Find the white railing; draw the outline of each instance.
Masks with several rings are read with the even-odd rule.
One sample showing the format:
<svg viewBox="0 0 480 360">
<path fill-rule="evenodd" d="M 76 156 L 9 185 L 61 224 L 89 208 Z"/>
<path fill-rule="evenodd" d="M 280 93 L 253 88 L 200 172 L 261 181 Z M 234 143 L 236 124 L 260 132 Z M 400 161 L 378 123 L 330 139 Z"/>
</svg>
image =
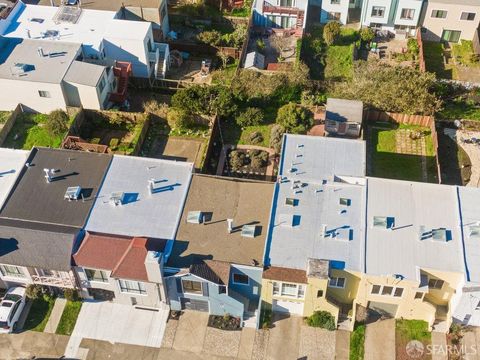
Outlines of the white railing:
<svg viewBox="0 0 480 360">
<path fill-rule="evenodd" d="M 34 283 L 43 285 L 52 286 L 63 287 L 72 288 L 76 287 L 72 279 L 59 277 L 45 276 L 31 275 L 31 277 Z"/>
</svg>

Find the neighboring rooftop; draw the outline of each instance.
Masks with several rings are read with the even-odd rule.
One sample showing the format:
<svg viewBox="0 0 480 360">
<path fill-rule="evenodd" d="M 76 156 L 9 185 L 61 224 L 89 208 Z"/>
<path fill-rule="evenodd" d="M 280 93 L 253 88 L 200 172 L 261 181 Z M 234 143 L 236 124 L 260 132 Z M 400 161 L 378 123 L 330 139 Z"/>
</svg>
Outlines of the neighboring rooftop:
<svg viewBox="0 0 480 360">
<path fill-rule="evenodd" d="M 169 267 L 186 268 L 203 260 L 215 260 L 238 264 L 261 266 L 265 243 L 273 188 L 273 184 L 265 182 L 243 180 L 195 174 L 193 177 L 172 252 L 167 263 Z M 233 219 L 232 231 L 229 235 L 227 219 Z M 254 225 L 256 229 L 247 227 L 243 225 Z"/>
<path fill-rule="evenodd" d="M 462 245 L 462 235 L 460 231 L 460 218 L 456 187 L 452 186 L 374 178 L 367 178 L 368 189 L 367 208 L 366 273 L 376 275 L 397 275 L 413 280 L 420 280 L 418 269 L 433 269 L 452 272 L 465 272 Z"/>
<path fill-rule="evenodd" d="M 81 45 L 63 42 L 50 42 L 28 39 L 7 38 L 0 36 L 0 78 L 36 82 L 60 84 L 71 64 L 81 50 Z"/>
<path fill-rule="evenodd" d="M 132 237 L 116 236 L 93 233 L 87 233 L 87 234 L 78 250 L 73 256 L 76 265 L 84 267 L 111 271 L 111 277 L 144 281 L 149 281 L 147 271 L 145 265 L 145 261 L 148 251 L 163 252 L 165 245 L 165 240 Z"/>
<path fill-rule="evenodd" d="M 351 122 L 362 123 L 363 115 L 363 102 L 361 101 L 341 99 L 332 98 L 328 98 L 326 106 L 326 113 L 325 117 L 327 120 L 331 120 L 339 122 Z"/>
<path fill-rule="evenodd" d="M 479 4 L 478 0 L 428 0 L 427 4 L 430 3 L 434 4 L 438 3 L 442 3 L 456 5 L 476 6 L 480 6 L 480 2 Z"/>
<path fill-rule="evenodd" d="M 88 86 L 93 86 L 95 87 L 98 83 L 102 75 L 105 70 L 104 66 L 97 65 L 79 61 L 73 61 L 64 78 L 65 81 Z"/>
<path fill-rule="evenodd" d="M 112 157 L 106 154 L 99 154 L 76 151 L 42 148 L 33 148 L 27 161 L 29 165 L 24 167 L 11 194 L 6 201 L 4 207 L 0 213 L 0 218 L 6 218 L 70 226 L 80 228 L 84 225 L 94 203 L 101 184 Z"/>
<path fill-rule="evenodd" d="M 86 226 L 87 230 L 101 233 L 110 234 L 158 238 L 173 240 L 185 200 L 193 170 L 193 164 L 189 163 L 157 159 L 115 155 L 105 178 L 104 183 Z"/>
<path fill-rule="evenodd" d="M 84 9 L 100 10 L 109 11 L 119 11 L 123 4 L 126 8 L 131 7 L 141 7 L 145 9 L 152 8 L 159 8 L 160 4 L 163 0 L 131 0 L 127 1 L 123 0 L 89 0 L 81 4 L 81 8 Z M 38 3 L 38 5 L 51 6 L 52 0 L 27 0 L 26 3 Z M 59 0 L 53 0 L 53 3 L 57 6 L 62 2 Z"/>
<path fill-rule="evenodd" d="M 228 285 L 230 277 L 230 263 L 221 261 L 211 260 L 205 260 L 199 263 L 195 263 L 190 266 L 189 271 L 192 274 L 200 277 L 204 279 L 220 285 Z"/>
<path fill-rule="evenodd" d="M 333 179 L 333 176 L 337 175 L 353 176 L 351 177 L 365 176 L 366 168 L 366 145 L 363 140 L 359 140 L 335 138 L 300 135 L 290 135 L 286 134 L 283 139 L 283 149 L 279 171 L 279 175 L 284 176 L 289 176 L 295 179 L 308 180 L 312 180 L 318 182 L 328 179 Z"/>
<path fill-rule="evenodd" d="M 8 149 L 4 148 L 0 148 L 0 211 L 2 207 L 14 184 L 22 169 L 29 154 L 29 151 Z"/>
<path fill-rule="evenodd" d="M 70 227 L 50 225 L 16 220 L 0 219 L 0 263 L 5 264 L 61 271 L 69 271 L 71 268 L 71 254 L 78 229 Z"/>
</svg>

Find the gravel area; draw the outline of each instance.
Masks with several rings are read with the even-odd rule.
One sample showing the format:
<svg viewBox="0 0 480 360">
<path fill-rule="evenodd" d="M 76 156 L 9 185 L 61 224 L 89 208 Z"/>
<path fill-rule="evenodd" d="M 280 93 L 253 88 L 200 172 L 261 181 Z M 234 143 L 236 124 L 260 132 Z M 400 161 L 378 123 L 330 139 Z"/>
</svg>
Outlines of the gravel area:
<svg viewBox="0 0 480 360">
<path fill-rule="evenodd" d="M 480 187 L 480 145 L 464 143 L 463 140 L 468 139 L 475 138 L 480 139 L 480 132 L 476 131 L 472 131 L 449 129 L 445 129 L 445 134 L 456 140 L 459 145 L 464 149 L 470 159 L 471 163 L 472 163 L 470 180 L 466 186 L 475 187 Z"/>
<path fill-rule="evenodd" d="M 266 359 L 266 354 L 269 337 L 269 331 L 267 330 L 258 330 L 255 337 L 253 349 L 252 354 L 252 360 L 261 360 Z"/>
<path fill-rule="evenodd" d="M 173 346 L 174 341 L 176 332 L 178 325 L 178 320 L 169 319 L 166 325 L 166 326 L 163 339 L 162 342 L 162 347 L 168 348 L 172 348 Z"/>
<path fill-rule="evenodd" d="M 203 347 L 203 352 L 212 355 L 232 357 L 236 357 L 238 353 L 241 336 L 241 331 L 230 331 L 222 330 L 210 327 L 207 327 L 205 337 L 205 341 Z"/>
<path fill-rule="evenodd" d="M 336 341 L 335 332 L 303 325 L 301 329 L 300 343 L 299 354 L 298 358 L 303 358 L 311 360 L 322 360 L 335 359 L 335 345 Z"/>
</svg>

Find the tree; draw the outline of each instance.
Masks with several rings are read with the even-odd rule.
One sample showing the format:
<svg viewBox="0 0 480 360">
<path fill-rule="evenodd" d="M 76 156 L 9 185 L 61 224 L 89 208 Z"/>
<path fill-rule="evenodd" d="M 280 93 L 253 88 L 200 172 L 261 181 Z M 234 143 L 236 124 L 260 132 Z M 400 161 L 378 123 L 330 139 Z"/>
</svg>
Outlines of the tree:
<svg viewBox="0 0 480 360">
<path fill-rule="evenodd" d="M 261 169 L 261 168 L 266 166 L 268 161 L 268 153 L 265 151 L 255 149 L 249 151 L 250 163 L 251 167 L 254 169 Z"/>
<path fill-rule="evenodd" d="M 230 34 L 229 38 L 228 45 L 239 48 L 242 47 L 243 43 L 246 38 L 248 30 L 247 26 L 244 24 L 240 24 L 236 26 L 234 31 Z"/>
<path fill-rule="evenodd" d="M 172 105 L 176 108 L 181 109 L 190 114 L 202 114 L 211 116 L 215 115 L 224 116 L 228 116 L 236 112 L 237 106 L 234 101 L 233 94 L 229 88 L 221 85 L 208 86 L 194 85 L 178 91 L 172 96 Z"/>
<path fill-rule="evenodd" d="M 333 45 L 338 39 L 340 35 L 341 31 L 341 26 L 339 22 L 335 21 L 329 21 L 325 26 L 323 30 L 323 38 L 326 44 L 329 45 Z"/>
<path fill-rule="evenodd" d="M 353 77 L 350 81 L 342 83 L 337 83 L 332 90 L 332 97 L 348 99 L 354 99 L 363 101 L 366 105 L 383 111 L 411 114 L 433 115 L 440 107 L 442 103 L 435 92 L 436 86 L 436 82 L 435 75 L 429 72 L 424 73 L 416 69 L 409 67 L 400 67 L 392 66 L 375 61 L 358 61 L 354 66 L 354 72 Z"/>
<path fill-rule="evenodd" d="M 374 39 L 375 35 L 375 33 L 373 29 L 369 27 L 365 27 L 360 30 L 360 36 L 361 40 L 368 43 L 372 41 Z"/>
<path fill-rule="evenodd" d="M 285 129 L 280 125 L 276 124 L 272 126 L 270 136 L 270 142 L 269 146 L 277 153 L 280 153 L 282 144 L 283 134 L 285 133 Z"/>
<path fill-rule="evenodd" d="M 300 134 L 305 133 L 313 126 L 313 117 L 311 113 L 305 108 L 294 103 L 290 102 L 279 109 L 277 114 L 276 123 L 282 125 L 285 130 L 290 133 L 296 134 Z"/>
<path fill-rule="evenodd" d="M 240 126 L 242 127 L 249 126 L 254 126 L 259 125 L 263 122 L 264 116 L 262 110 L 258 108 L 254 107 L 248 107 L 245 111 L 239 114 L 236 119 L 236 123 Z"/>
<path fill-rule="evenodd" d="M 193 122 L 192 119 L 192 115 L 185 111 L 185 110 L 173 107 L 168 110 L 167 117 L 167 119 L 168 123 L 173 125 L 177 128 L 181 129 L 185 129 L 190 128 Z"/>
<path fill-rule="evenodd" d="M 60 110 L 55 110 L 50 113 L 46 122 L 45 127 L 51 136 L 58 136 L 64 134 L 68 129 L 68 125 L 69 117 L 64 111 L 59 109 Z"/>
<path fill-rule="evenodd" d="M 232 170 L 237 171 L 241 169 L 245 164 L 245 155 L 244 153 L 237 150 L 234 150 L 230 152 L 230 160 L 229 162 L 232 169 Z"/>
<path fill-rule="evenodd" d="M 207 45 L 216 46 L 220 45 L 222 38 L 222 36 L 220 32 L 216 30 L 213 30 L 209 31 L 204 31 L 200 33 L 197 35 L 197 39 L 201 42 L 207 44 Z"/>
<path fill-rule="evenodd" d="M 226 68 L 227 65 L 230 58 L 230 56 L 224 52 L 222 51 L 218 51 L 217 54 L 217 56 L 221 59 L 222 63 L 222 67 L 225 68 Z"/>
</svg>

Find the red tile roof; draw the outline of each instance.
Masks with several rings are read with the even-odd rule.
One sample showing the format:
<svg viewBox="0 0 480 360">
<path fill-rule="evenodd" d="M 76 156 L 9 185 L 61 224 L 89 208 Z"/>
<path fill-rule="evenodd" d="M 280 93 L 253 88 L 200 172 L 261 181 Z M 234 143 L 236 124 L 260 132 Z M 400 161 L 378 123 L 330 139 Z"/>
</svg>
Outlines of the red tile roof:
<svg viewBox="0 0 480 360">
<path fill-rule="evenodd" d="M 80 247 L 73 257 L 76 265 L 86 267 L 112 271 L 111 276 L 116 278 L 129 279 L 143 281 L 149 281 L 144 263 L 148 251 L 163 251 L 165 244 L 164 240 L 137 237 L 136 238 L 93 233 L 88 232 Z"/>
</svg>

